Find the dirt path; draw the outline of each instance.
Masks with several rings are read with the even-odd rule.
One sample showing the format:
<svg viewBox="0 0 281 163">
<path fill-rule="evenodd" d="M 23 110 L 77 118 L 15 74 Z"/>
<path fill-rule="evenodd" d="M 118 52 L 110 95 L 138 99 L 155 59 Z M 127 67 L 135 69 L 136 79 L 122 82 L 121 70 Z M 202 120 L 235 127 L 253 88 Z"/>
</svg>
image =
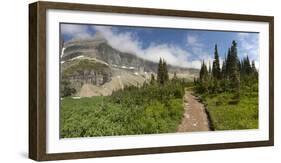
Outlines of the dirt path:
<svg viewBox="0 0 281 163">
<path fill-rule="evenodd" d="M 199 131 L 209 131 L 209 123 L 206 112 L 205 112 L 203 104 L 199 102 L 195 96 L 191 94 L 191 91 L 187 91 L 186 89 L 184 97 L 184 116 L 181 123 L 178 127 L 178 132 L 182 132 Z"/>
</svg>

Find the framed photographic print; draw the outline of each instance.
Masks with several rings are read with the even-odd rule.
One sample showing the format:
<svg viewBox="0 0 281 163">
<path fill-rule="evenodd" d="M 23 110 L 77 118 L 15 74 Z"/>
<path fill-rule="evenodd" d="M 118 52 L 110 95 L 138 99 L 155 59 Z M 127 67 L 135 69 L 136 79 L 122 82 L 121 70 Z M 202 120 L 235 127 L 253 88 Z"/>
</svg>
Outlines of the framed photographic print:
<svg viewBox="0 0 281 163">
<path fill-rule="evenodd" d="M 247 15 L 156 9 L 124 7 L 48 2 L 37 2 L 29 5 L 29 158 L 36 160 L 52 160 L 160 153 L 266 146 L 272 146 L 274 142 L 274 115 L 273 111 L 274 71 L 273 59 L 274 45 L 274 18 L 270 16 Z"/>
</svg>

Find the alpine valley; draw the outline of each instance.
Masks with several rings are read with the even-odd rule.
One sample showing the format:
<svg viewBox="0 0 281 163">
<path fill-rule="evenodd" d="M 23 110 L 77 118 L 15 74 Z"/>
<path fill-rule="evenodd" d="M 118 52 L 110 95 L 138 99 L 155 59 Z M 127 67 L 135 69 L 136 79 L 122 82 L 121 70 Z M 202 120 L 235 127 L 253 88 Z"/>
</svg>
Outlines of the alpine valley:
<svg viewBox="0 0 281 163">
<path fill-rule="evenodd" d="M 61 54 L 60 58 L 61 64 L 61 83 L 67 82 L 74 90 L 76 97 L 109 96 L 113 92 L 122 89 L 128 86 L 142 86 L 144 83 L 149 82 L 152 74 L 156 76 L 158 65 L 158 63 L 141 58 L 134 54 L 119 51 L 111 46 L 101 33 L 96 33 L 95 37 L 84 39 L 73 39 L 61 44 Z M 198 77 L 199 71 L 198 69 L 190 68 L 185 68 L 168 65 L 169 74 L 169 78 L 172 78 L 176 72 L 177 77 L 189 81 L 193 81 L 194 77 Z M 61 89 L 65 86 L 61 85 Z"/>
</svg>

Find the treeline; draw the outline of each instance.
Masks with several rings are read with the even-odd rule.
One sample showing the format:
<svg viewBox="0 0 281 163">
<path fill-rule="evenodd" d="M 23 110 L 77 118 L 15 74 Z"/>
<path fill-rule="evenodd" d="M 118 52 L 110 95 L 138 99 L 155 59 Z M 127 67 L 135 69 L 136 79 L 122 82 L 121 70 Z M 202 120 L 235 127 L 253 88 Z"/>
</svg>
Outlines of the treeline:
<svg viewBox="0 0 281 163">
<path fill-rule="evenodd" d="M 252 83 L 258 81 L 258 72 L 255 65 L 254 61 L 250 62 L 249 58 L 248 56 L 240 60 L 238 56 L 237 45 L 236 41 L 233 41 L 231 46 L 228 50 L 227 55 L 224 59 L 220 67 L 220 60 L 217 45 L 215 45 L 214 55 L 214 59 L 212 65 L 209 63 L 209 69 L 203 59 L 202 63 L 199 76 L 199 78 L 193 80 L 196 85 L 197 91 L 200 93 L 207 93 L 211 94 L 213 93 L 228 92 L 232 92 L 234 95 L 234 100 L 239 103 L 240 97 L 240 91 L 241 85 L 248 85 Z"/>
</svg>

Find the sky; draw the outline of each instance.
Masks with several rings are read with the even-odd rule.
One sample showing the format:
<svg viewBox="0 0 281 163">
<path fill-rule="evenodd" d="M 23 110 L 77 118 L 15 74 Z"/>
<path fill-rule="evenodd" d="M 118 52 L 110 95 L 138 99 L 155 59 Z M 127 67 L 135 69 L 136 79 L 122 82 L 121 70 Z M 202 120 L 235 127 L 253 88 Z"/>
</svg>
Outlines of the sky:
<svg viewBox="0 0 281 163">
<path fill-rule="evenodd" d="M 144 27 L 111 26 L 92 25 L 84 24 L 61 24 L 61 32 L 64 42 L 74 39 L 89 39 L 95 37 L 96 33 L 102 34 L 109 44 L 114 48 L 124 52 L 132 53 L 140 57 L 151 61 L 158 62 L 160 57 L 165 59 L 168 64 L 182 67 L 197 68 L 201 67 L 202 60 L 204 60 L 207 65 L 212 63 L 214 56 L 214 49 L 216 43 L 217 45 L 221 63 L 230 47 L 233 40 L 237 41 L 238 48 L 238 55 L 241 60 L 244 57 L 249 56 L 250 60 L 254 60 L 256 64 L 256 67 L 259 67 L 259 33 L 242 32 L 220 31 L 197 30 L 193 29 L 158 28 Z"/>
</svg>

